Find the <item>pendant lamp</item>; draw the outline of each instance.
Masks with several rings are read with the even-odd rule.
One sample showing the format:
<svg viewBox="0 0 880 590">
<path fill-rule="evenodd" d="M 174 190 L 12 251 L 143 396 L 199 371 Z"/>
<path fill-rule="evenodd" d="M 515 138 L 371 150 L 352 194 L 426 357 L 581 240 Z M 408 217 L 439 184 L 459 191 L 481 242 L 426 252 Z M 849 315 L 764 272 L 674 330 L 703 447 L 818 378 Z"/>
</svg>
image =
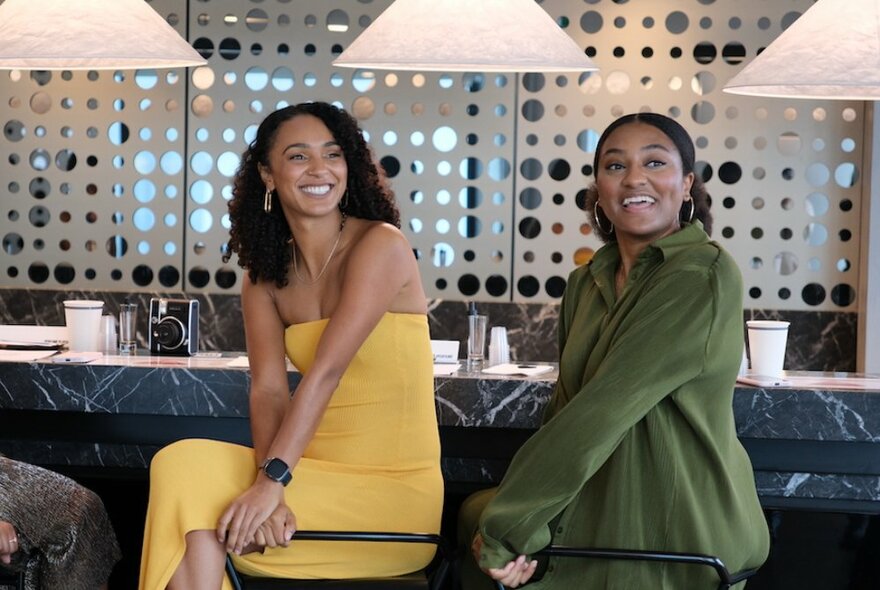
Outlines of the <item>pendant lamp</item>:
<svg viewBox="0 0 880 590">
<path fill-rule="evenodd" d="M 827 99 L 868 100 L 880 99 L 880 0 L 818 0 L 775 40 L 727 83 L 723 90 L 728 93 L 757 96 Z"/>
<path fill-rule="evenodd" d="M 144 0 L 5 0 L 0 6 L 0 69 L 60 70 L 80 70 L 162 68 L 204 65 L 206 61 Z"/>
<path fill-rule="evenodd" d="M 351 68 L 434 71 L 504 72 L 553 72 L 594 71 L 598 69 L 578 46 L 534 0 L 396 0 L 381 14 L 334 61 L 332 65 Z"/>
</svg>

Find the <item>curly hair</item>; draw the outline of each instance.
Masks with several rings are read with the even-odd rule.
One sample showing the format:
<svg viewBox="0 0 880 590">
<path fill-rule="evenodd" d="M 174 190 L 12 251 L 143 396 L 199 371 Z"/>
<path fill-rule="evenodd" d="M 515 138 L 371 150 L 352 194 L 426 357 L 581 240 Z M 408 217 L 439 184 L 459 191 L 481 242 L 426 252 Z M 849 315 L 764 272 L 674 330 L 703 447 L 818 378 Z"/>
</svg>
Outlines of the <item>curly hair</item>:
<svg viewBox="0 0 880 590">
<path fill-rule="evenodd" d="M 287 243 L 291 237 L 291 231 L 280 207 L 275 207 L 268 213 L 264 211 L 263 204 L 266 188 L 259 171 L 259 165 L 269 167 L 269 154 L 274 145 L 279 128 L 286 122 L 298 116 L 309 115 L 320 119 L 326 126 L 341 149 L 347 166 L 347 190 L 340 203 L 340 209 L 345 215 L 370 220 L 380 220 L 400 228 L 400 216 L 393 193 L 384 174 L 375 161 L 372 152 L 354 118 L 344 110 L 326 102 L 307 102 L 282 108 L 268 115 L 259 126 L 255 138 L 244 152 L 233 182 L 233 195 L 228 207 L 231 227 L 227 253 L 223 256 L 226 263 L 233 252 L 237 253 L 239 266 L 247 270 L 250 280 L 255 283 L 260 280 L 272 281 L 280 288 L 288 284 L 288 274 L 292 252 Z M 275 191 L 269 197 L 277 199 Z"/>
<path fill-rule="evenodd" d="M 650 125 L 658 129 L 671 140 L 680 154 L 684 174 L 693 173 L 695 164 L 695 150 L 693 142 L 686 130 L 673 119 L 656 113 L 633 113 L 618 118 L 607 127 L 599 139 L 594 154 L 593 169 L 594 179 L 599 173 L 599 160 L 604 143 L 613 131 L 626 124 L 642 123 Z M 712 215 L 710 211 L 711 199 L 701 178 L 695 173 L 690 192 L 692 204 L 684 202 L 679 213 L 679 218 L 682 223 L 688 222 L 691 218 L 700 220 L 707 234 L 711 235 L 712 225 Z M 599 195 L 595 181 L 587 190 L 584 202 L 584 208 L 587 212 L 588 220 L 597 236 L 605 243 L 616 241 L 613 225 L 596 205 Z"/>
</svg>

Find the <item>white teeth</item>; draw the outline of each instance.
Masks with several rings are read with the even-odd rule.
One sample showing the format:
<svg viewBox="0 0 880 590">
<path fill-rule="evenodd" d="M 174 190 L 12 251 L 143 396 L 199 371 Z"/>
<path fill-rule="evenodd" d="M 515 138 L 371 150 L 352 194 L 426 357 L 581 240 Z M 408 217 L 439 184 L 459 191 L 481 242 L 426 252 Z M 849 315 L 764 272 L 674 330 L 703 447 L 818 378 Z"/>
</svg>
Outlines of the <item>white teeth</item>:
<svg viewBox="0 0 880 590">
<path fill-rule="evenodd" d="M 632 204 L 647 203 L 653 204 L 657 201 L 653 197 L 642 195 L 639 196 L 629 197 L 623 200 L 623 206 L 628 206 Z"/>
<path fill-rule="evenodd" d="M 301 188 L 304 192 L 315 195 L 323 195 L 329 192 L 332 187 L 328 184 L 323 185 L 313 186 L 305 186 Z"/>
</svg>

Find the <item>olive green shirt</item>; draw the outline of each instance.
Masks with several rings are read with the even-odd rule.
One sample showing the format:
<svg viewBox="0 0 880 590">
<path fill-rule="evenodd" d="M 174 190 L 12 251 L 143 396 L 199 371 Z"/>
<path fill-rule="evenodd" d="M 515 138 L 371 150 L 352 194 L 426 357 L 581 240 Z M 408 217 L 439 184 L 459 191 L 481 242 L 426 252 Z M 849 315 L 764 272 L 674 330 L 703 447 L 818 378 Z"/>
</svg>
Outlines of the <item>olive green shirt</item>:
<svg viewBox="0 0 880 590">
<path fill-rule="evenodd" d="M 482 567 L 500 567 L 520 553 L 531 554 L 552 542 L 572 546 L 693 552 L 719 556 L 732 572 L 762 565 L 769 550 L 769 533 L 756 492 L 750 460 L 736 437 L 731 400 L 743 350 L 742 278 L 734 261 L 718 244 L 710 241 L 698 221 L 648 246 L 638 258 L 618 299 L 613 282 L 620 259 L 615 242 L 602 247 L 588 264 L 571 272 L 560 310 L 560 372 L 554 395 L 545 413 L 544 423 L 515 456 L 496 494 L 481 516 Z M 709 567 L 570 558 L 553 558 L 544 577 L 530 588 L 696 589 L 717 587 L 718 577 Z"/>
</svg>

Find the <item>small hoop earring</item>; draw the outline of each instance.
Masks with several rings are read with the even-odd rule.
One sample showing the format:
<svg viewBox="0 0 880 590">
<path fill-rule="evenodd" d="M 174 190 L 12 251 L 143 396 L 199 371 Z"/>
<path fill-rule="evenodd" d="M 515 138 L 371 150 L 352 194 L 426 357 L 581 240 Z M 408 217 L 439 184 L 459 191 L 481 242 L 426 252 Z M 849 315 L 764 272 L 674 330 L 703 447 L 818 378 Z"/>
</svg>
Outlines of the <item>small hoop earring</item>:
<svg viewBox="0 0 880 590">
<path fill-rule="evenodd" d="M 689 215 L 687 219 L 687 223 L 691 223 L 693 220 L 694 215 L 695 211 L 695 204 L 693 198 L 692 198 L 687 201 L 690 203 L 690 211 Z"/>
<path fill-rule="evenodd" d="M 271 213 L 272 209 L 272 200 L 273 196 L 272 193 L 274 192 L 267 187 L 264 195 L 264 199 L 263 208 L 265 213 Z"/>
<path fill-rule="evenodd" d="M 594 204 L 594 219 L 596 223 L 597 228 L 605 234 L 610 235 L 614 232 L 614 225 L 609 221 L 610 225 L 610 229 L 607 230 L 603 228 L 598 214 L 598 199 Z"/>
<path fill-rule="evenodd" d="M 344 214 L 348 206 L 349 198 L 349 193 L 347 188 L 342 197 L 338 205 L 338 207 Z"/>
</svg>

